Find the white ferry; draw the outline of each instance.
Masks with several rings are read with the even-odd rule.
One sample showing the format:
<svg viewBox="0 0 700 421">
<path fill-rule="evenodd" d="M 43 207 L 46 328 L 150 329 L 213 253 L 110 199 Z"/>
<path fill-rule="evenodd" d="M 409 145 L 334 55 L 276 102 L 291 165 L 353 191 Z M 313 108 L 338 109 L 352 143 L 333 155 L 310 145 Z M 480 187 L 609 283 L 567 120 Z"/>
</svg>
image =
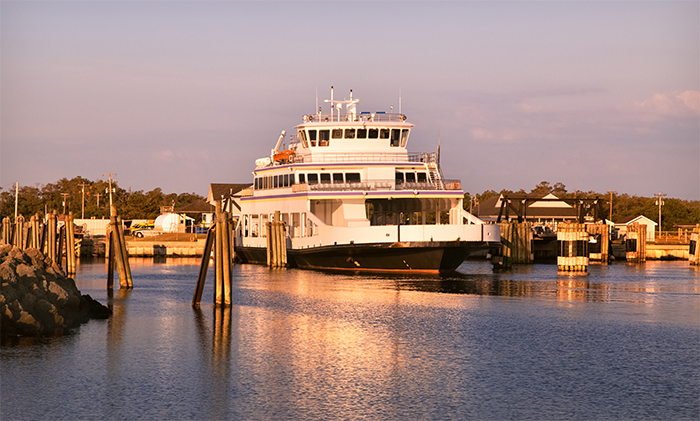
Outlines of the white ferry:
<svg viewBox="0 0 700 421">
<path fill-rule="evenodd" d="M 253 186 L 242 192 L 240 221 L 236 229 L 236 256 L 243 262 L 265 264 L 267 259 L 267 226 L 278 210 L 284 223 L 288 265 L 295 267 L 326 270 L 443 272 L 455 270 L 472 251 L 489 247 L 500 241 L 499 226 L 486 224 L 463 209 L 463 193 L 460 181 L 443 179 L 435 153 L 408 153 L 407 146 L 412 126 L 401 113 L 357 112 L 358 99 L 339 100 L 334 100 L 331 87 L 330 113 L 305 114 L 286 150 L 281 147 L 285 132 L 281 134 L 270 156 L 256 160 Z"/>
</svg>

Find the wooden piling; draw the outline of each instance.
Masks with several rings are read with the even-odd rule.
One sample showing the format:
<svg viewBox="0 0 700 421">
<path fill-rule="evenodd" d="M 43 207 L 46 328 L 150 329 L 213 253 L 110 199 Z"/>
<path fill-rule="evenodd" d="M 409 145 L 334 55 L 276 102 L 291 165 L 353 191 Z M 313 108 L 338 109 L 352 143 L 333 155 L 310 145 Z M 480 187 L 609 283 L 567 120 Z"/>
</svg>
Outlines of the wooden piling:
<svg viewBox="0 0 700 421">
<path fill-rule="evenodd" d="M 113 234 L 111 228 L 111 222 L 106 232 L 106 246 L 107 268 L 107 289 L 110 293 L 113 289 L 114 281 L 114 272 L 115 268 L 114 266 L 115 262 L 114 243 Z"/>
<path fill-rule="evenodd" d="M 36 214 L 31 216 L 31 243 L 30 247 L 35 248 L 41 251 L 40 232 L 39 216 L 40 215 Z"/>
<path fill-rule="evenodd" d="M 586 230 L 589 234 L 589 238 L 595 238 L 595 243 L 589 243 L 589 260 L 599 261 L 607 265 L 610 252 L 610 230 L 609 225 L 603 223 L 601 224 L 586 224 Z"/>
<path fill-rule="evenodd" d="M 222 242 L 220 250 L 222 255 L 222 270 L 223 274 L 222 278 L 223 286 L 223 301 L 219 303 L 220 305 L 231 306 L 231 290 L 232 286 L 231 281 L 231 253 L 230 240 L 229 233 L 230 235 L 228 212 L 222 212 L 220 217 L 222 224 Z"/>
<path fill-rule="evenodd" d="M 629 263 L 646 263 L 646 225 L 635 223 L 627 226 L 626 253 L 626 258 Z"/>
<path fill-rule="evenodd" d="M 47 215 L 47 225 L 46 244 L 47 256 L 54 262 L 58 264 L 57 247 L 56 234 L 57 236 L 57 224 L 56 215 L 55 211 Z"/>
<path fill-rule="evenodd" d="M 3 244 L 12 244 L 12 233 L 13 227 L 9 217 L 4 217 L 2 223 L 2 240 Z"/>
<path fill-rule="evenodd" d="M 531 224 L 527 222 L 523 223 L 511 223 L 505 222 L 499 224 L 500 228 L 501 242 L 500 254 L 491 258 L 495 268 L 510 268 L 514 264 L 529 264 L 533 262 L 533 255 L 532 244 L 533 236 Z"/>
<path fill-rule="evenodd" d="M 65 220 L 65 227 L 66 249 L 66 272 L 69 274 L 75 274 L 76 269 L 75 248 L 74 234 L 73 221 L 73 215 L 70 211 Z"/>
<path fill-rule="evenodd" d="M 223 301 L 222 293 L 223 295 L 223 255 L 221 250 L 221 246 L 223 241 L 223 234 L 224 228 L 221 222 L 221 205 L 220 201 L 217 201 L 215 207 L 215 215 L 218 228 L 215 233 L 215 248 L 214 257 L 215 269 L 214 276 L 215 280 L 214 287 L 214 302 L 216 306 Z"/>
<path fill-rule="evenodd" d="M 557 226 L 557 233 L 558 255 L 557 259 L 558 269 L 565 272 L 586 272 L 589 261 L 588 252 L 588 233 L 584 225 L 579 223 L 562 223 Z"/>
<path fill-rule="evenodd" d="M 24 218 L 22 215 L 18 215 L 15 222 L 14 246 L 18 247 L 21 249 L 25 248 L 24 225 Z"/>
<path fill-rule="evenodd" d="M 59 267 L 63 268 L 63 252 L 65 244 L 65 228 L 66 230 L 65 224 L 58 230 L 57 237 L 57 246 L 56 253 L 57 263 Z"/>
<path fill-rule="evenodd" d="M 118 233 L 120 240 L 120 245 L 122 249 L 122 254 L 124 262 L 126 282 L 127 288 L 133 288 L 133 284 L 131 272 L 130 267 L 128 250 L 126 244 L 125 236 L 123 228 L 123 223 L 121 217 L 117 216 Z M 121 277 L 120 279 L 120 285 L 121 283 Z M 115 212 L 116 215 L 116 209 Z"/>
<path fill-rule="evenodd" d="M 208 230 L 202 259 L 200 266 L 195 292 L 193 297 L 192 306 L 199 308 L 204 287 L 214 242 L 215 238 L 216 224 Z"/>
<path fill-rule="evenodd" d="M 284 223 L 281 219 L 280 211 L 275 211 L 274 221 L 268 222 L 267 231 L 267 262 L 269 267 L 286 267 L 287 263 L 287 258 L 286 241 L 284 229 Z"/>
<path fill-rule="evenodd" d="M 111 260 L 114 256 L 114 261 L 110 260 L 111 264 L 108 263 L 108 271 L 113 270 L 115 264 L 119 274 L 120 288 L 133 288 L 133 284 L 131 280 L 130 267 L 128 261 L 128 254 L 126 248 L 121 222 L 121 218 L 116 217 L 116 212 L 113 205 L 112 214 L 110 218 L 110 239 L 109 244 L 110 248 L 109 255 Z"/>
</svg>

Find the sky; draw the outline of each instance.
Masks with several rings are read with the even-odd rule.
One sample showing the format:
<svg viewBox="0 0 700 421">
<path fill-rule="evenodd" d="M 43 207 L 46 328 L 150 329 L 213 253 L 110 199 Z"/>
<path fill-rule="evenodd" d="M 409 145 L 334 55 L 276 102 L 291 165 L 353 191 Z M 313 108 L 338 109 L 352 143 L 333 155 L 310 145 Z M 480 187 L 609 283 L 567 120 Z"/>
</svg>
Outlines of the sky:
<svg viewBox="0 0 700 421">
<path fill-rule="evenodd" d="M 464 190 L 473 194 L 489 190 L 532 190 L 539 182 L 563 183 L 568 191 L 595 191 L 651 197 L 659 193 L 686 200 L 700 200 L 700 1 L 302 1 L 4 1 L 0 2 L 0 188 L 10 191 L 15 184 L 37 186 L 79 176 L 95 181 L 115 172 L 119 187 L 147 192 L 159 187 L 166 193 L 194 193 L 206 196 L 210 183 L 251 183 L 255 159 L 268 156 L 282 130 L 290 132 L 334 90 L 336 98 L 359 97 L 358 111 L 399 111 L 415 126 L 408 144 L 409 152 L 435 152 L 439 141 L 444 178 L 461 180 Z"/>
</svg>

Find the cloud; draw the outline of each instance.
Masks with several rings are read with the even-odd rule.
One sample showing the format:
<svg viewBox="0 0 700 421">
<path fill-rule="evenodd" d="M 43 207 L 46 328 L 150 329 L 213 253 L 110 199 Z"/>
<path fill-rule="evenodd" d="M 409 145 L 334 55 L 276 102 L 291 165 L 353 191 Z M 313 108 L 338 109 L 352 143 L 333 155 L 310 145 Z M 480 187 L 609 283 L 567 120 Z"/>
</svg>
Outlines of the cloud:
<svg viewBox="0 0 700 421">
<path fill-rule="evenodd" d="M 637 102 L 634 104 L 637 109 L 656 115 L 663 116 L 678 116 L 680 117 L 700 115 L 700 92 L 691 90 L 687 90 L 682 92 L 658 93 L 642 101 Z"/>
</svg>

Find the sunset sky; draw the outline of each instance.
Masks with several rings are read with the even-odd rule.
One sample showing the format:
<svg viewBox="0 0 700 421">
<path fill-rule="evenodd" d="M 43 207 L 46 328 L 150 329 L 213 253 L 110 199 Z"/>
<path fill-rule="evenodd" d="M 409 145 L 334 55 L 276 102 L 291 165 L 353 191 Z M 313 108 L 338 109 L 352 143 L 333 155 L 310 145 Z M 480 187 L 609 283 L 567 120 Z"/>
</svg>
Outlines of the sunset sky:
<svg viewBox="0 0 700 421">
<path fill-rule="evenodd" d="M 399 106 L 415 126 L 408 149 L 412 152 L 434 152 L 440 139 L 444 177 L 461 180 L 465 192 L 533 189 L 540 181 L 562 182 L 569 191 L 611 191 L 649 197 L 662 192 L 673 198 L 700 200 L 700 1 L 515 1 L 407 2 L 69 1 L 1 1 L 0 6 L 0 187 L 8 191 L 14 185 L 41 185 L 80 175 L 90 180 L 105 179 L 104 173 L 114 173 L 121 188 L 207 195 L 209 183 L 250 183 L 255 159 L 269 155 L 282 129 L 291 132 L 305 114 L 315 112 L 316 94 L 321 105 L 334 85 L 336 99 L 346 97 L 351 88 L 362 111 L 398 111 Z"/>
</svg>

